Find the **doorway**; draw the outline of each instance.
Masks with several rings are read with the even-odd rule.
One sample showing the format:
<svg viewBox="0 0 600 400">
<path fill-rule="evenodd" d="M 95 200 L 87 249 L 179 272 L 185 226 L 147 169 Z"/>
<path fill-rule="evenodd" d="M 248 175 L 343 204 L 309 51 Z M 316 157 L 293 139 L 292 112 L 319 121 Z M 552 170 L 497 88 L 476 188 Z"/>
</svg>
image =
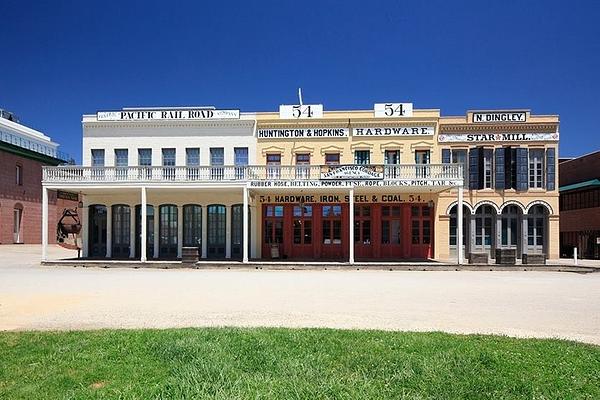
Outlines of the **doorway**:
<svg viewBox="0 0 600 400">
<path fill-rule="evenodd" d="M 91 205 L 89 208 L 89 257 L 106 257 L 107 243 L 107 210 L 105 205 Z"/>
<path fill-rule="evenodd" d="M 208 205 L 207 214 L 207 258 L 214 259 L 225 258 L 226 244 L 226 206 L 217 204 Z"/>
</svg>

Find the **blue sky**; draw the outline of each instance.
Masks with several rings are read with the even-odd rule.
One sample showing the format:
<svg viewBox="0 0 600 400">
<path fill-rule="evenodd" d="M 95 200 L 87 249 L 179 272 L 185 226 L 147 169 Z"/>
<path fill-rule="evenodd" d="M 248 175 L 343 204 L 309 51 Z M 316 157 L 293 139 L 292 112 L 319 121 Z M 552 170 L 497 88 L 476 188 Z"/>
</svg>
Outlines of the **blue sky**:
<svg viewBox="0 0 600 400">
<path fill-rule="evenodd" d="M 243 111 L 271 111 L 283 103 L 297 103 L 297 88 L 302 86 L 305 103 L 323 103 L 325 109 L 371 109 L 374 102 L 413 101 L 415 108 L 440 108 L 443 115 L 463 115 L 467 109 L 500 108 L 530 108 L 535 114 L 559 114 L 561 119 L 561 156 L 573 156 L 600 149 L 600 131 L 596 122 L 600 107 L 600 2 L 584 1 L 327 1 L 166 2 L 162 1 L 74 1 L 40 2 L 1 0 L 2 17 L 0 24 L 2 55 L 0 63 L 0 107 L 15 112 L 24 124 L 45 132 L 61 144 L 61 149 L 81 160 L 81 114 L 129 106 L 214 105 L 218 108 L 239 108 Z"/>
</svg>

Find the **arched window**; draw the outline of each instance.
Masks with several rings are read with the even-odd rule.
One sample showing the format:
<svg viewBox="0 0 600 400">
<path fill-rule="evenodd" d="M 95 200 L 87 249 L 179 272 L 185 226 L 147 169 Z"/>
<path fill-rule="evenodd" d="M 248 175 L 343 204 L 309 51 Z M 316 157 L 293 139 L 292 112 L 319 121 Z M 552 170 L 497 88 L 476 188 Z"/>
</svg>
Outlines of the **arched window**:
<svg viewBox="0 0 600 400">
<path fill-rule="evenodd" d="M 543 205 L 536 205 L 529 209 L 527 216 L 527 254 L 546 254 L 547 231 L 548 211 Z"/>
<path fill-rule="evenodd" d="M 508 205 L 502 210 L 501 219 L 501 248 L 513 248 L 518 249 L 520 248 L 521 228 L 522 222 L 521 224 L 522 213 L 520 208 L 515 205 Z M 516 254 L 520 254 L 518 250 Z"/>
<path fill-rule="evenodd" d="M 200 205 L 192 204 L 184 205 L 183 211 L 184 223 L 183 227 L 184 231 L 183 245 L 187 247 L 201 247 L 202 233 L 202 208 Z"/>
<path fill-rule="evenodd" d="M 478 252 L 492 254 L 493 248 L 495 244 L 494 241 L 495 234 L 494 236 L 495 219 L 497 214 L 493 208 L 489 205 L 484 204 L 478 207 L 474 216 L 475 229 L 474 236 L 474 244 L 473 248 L 475 252 Z"/>
<path fill-rule="evenodd" d="M 450 209 L 449 230 L 449 238 L 450 256 L 456 256 L 457 236 L 457 205 L 455 205 Z M 469 252 L 470 244 L 469 240 L 466 239 L 470 237 L 469 230 L 469 216 L 471 215 L 471 211 L 467 206 L 463 205 L 463 226 L 462 237 L 463 251 L 466 255 Z"/>
<path fill-rule="evenodd" d="M 177 239 L 177 223 L 178 225 L 177 217 L 177 205 L 167 204 L 165 205 L 161 205 L 159 209 L 159 256 L 163 258 L 176 258 L 177 254 L 177 248 L 178 244 Z"/>
<path fill-rule="evenodd" d="M 131 219 L 130 208 L 128 205 L 117 204 L 112 206 L 112 257 L 117 258 L 128 258 L 130 254 L 130 217 Z"/>
</svg>

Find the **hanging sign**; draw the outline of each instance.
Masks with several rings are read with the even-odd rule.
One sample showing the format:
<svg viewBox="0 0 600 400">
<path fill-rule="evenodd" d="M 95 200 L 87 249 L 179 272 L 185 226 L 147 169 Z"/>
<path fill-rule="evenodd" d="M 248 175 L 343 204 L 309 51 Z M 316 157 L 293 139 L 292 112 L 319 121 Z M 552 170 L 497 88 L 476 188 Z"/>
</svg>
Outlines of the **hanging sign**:
<svg viewBox="0 0 600 400">
<path fill-rule="evenodd" d="M 349 137 L 349 129 L 340 127 L 341 128 L 306 128 L 284 129 L 259 129 L 257 132 L 257 138 L 260 139 L 268 138 L 275 139 L 304 139 L 308 138 L 312 139 L 329 138 L 344 138 Z"/>
<path fill-rule="evenodd" d="M 308 119 L 323 118 L 323 104 L 304 104 L 302 105 L 280 105 L 280 119 Z"/>
<path fill-rule="evenodd" d="M 472 123 L 489 123 L 506 122 L 515 123 L 522 122 L 526 122 L 527 111 L 512 111 L 508 112 L 473 112 L 472 117 Z"/>
<path fill-rule="evenodd" d="M 484 142 L 508 142 L 531 141 L 556 141 L 559 139 L 559 135 L 556 131 L 555 133 L 506 133 L 474 134 L 438 134 L 438 142 L 475 142 L 479 143 Z"/>
<path fill-rule="evenodd" d="M 360 180 L 365 179 L 383 179 L 383 166 L 352 165 L 343 165 L 341 166 L 322 166 L 323 170 L 321 172 L 320 179 L 326 180 L 347 179 L 356 179 Z"/>
<path fill-rule="evenodd" d="M 412 117 L 413 113 L 413 103 L 375 103 L 374 106 L 374 116 L 377 118 L 408 117 Z"/>
<path fill-rule="evenodd" d="M 428 136 L 426 135 L 433 136 L 436 129 L 432 126 L 399 126 L 397 127 L 353 127 L 353 136 Z"/>
<path fill-rule="evenodd" d="M 97 121 L 114 121 L 137 120 L 141 121 L 146 120 L 207 120 L 230 119 L 240 119 L 240 114 L 239 110 L 226 110 L 204 109 L 164 109 L 150 110 L 145 109 L 141 110 L 104 111 L 97 113 Z"/>
</svg>

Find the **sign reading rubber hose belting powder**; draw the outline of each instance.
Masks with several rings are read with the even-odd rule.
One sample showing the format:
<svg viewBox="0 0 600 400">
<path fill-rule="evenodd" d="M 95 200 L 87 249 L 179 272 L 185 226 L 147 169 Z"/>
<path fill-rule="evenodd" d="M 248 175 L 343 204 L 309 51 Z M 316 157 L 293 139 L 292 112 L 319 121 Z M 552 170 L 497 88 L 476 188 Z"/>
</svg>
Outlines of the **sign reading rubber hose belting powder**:
<svg viewBox="0 0 600 400">
<path fill-rule="evenodd" d="M 274 139 L 293 139 L 316 138 L 322 138 L 326 139 L 337 138 L 345 138 L 349 137 L 349 128 L 295 128 L 293 129 L 259 129 L 257 132 L 257 139 L 263 139 L 267 138 Z"/>
</svg>

